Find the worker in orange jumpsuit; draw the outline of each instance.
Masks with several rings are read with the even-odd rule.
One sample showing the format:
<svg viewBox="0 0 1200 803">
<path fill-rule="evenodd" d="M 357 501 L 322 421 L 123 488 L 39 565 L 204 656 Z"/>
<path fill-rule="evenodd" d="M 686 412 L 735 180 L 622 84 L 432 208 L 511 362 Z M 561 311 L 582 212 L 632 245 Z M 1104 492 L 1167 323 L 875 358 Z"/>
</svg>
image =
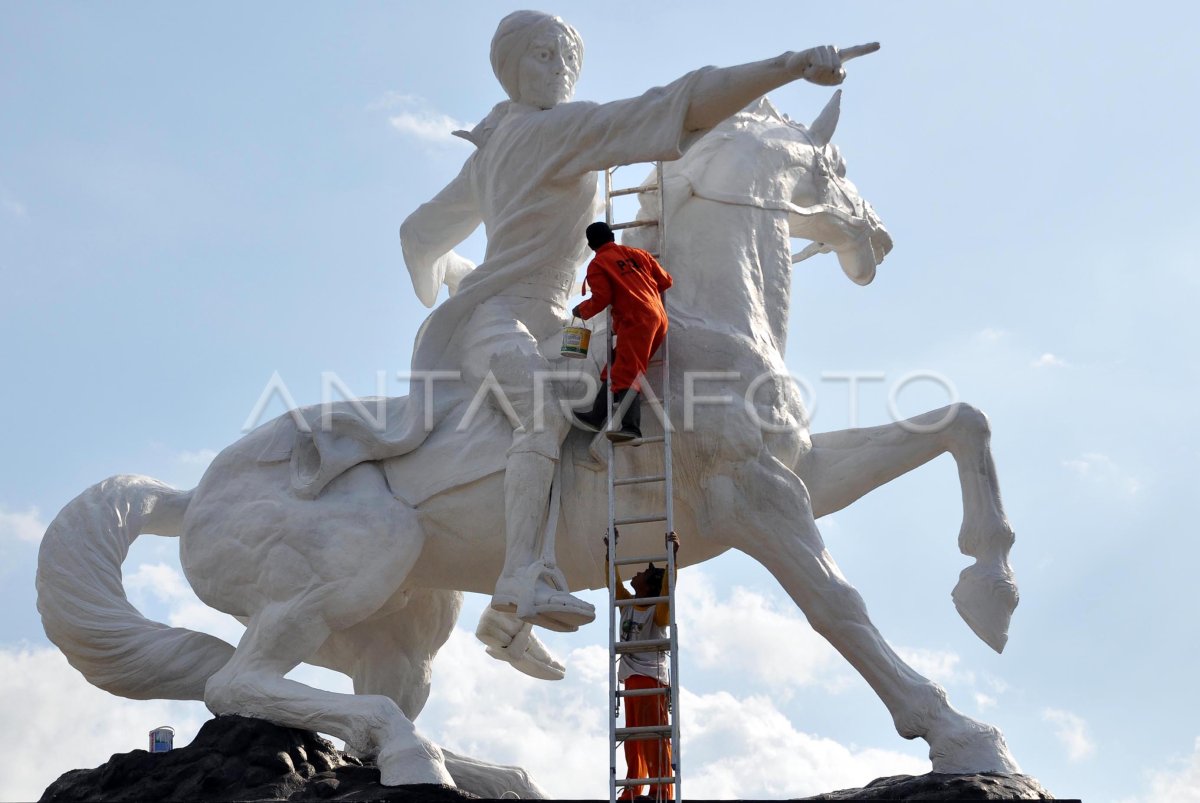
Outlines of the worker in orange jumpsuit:
<svg viewBox="0 0 1200 803">
<path fill-rule="evenodd" d="M 612 384 L 615 405 L 619 409 L 627 394 L 632 394 L 620 428 L 607 433 L 608 439 L 618 442 L 640 439 L 640 379 L 667 332 L 668 320 L 661 294 L 672 286 L 673 280 L 652 255 L 643 250 L 617 244 L 611 228 L 603 221 L 588 225 L 586 232 L 588 245 L 596 253 L 587 270 L 585 289 L 590 288 L 592 296 L 574 307 L 573 314 L 586 321 L 610 305 L 613 331 L 617 338 L 612 365 L 606 367 L 601 379 Z M 602 385 L 590 411 L 575 414 L 576 422 L 592 431 L 599 431 L 607 421 L 607 389 Z"/>
<path fill-rule="evenodd" d="M 627 727 L 668 726 L 669 660 L 666 652 L 646 651 L 622 654 L 619 676 L 626 690 L 662 689 L 661 693 L 623 698 Z M 626 740 L 624 744 L 628 780 L 672 777 L 671 743 L 668 736 L 648 739 Z M 624 642 L 667 638 L 670 616 L 668 602 L 651 605 L 622 606 L 620 639 Z M 669 591 L 666 569 L 652 564 L 632 577 L 633 594 L 625 587 L 617 570 L 616 598 L 621 601 L 633 598 L 668 597 Z M 659 801 L 673 800 L 673 783 L 651 783 L 647 797 Z M 626 786 L 618 800 L 640 800 L 641 786 Z M 667 539 L 677 556 L 680 542 L 676 533 L 669 533 Z M 607 583 L 607 538 L 606 549 L 605 577 Z"/>
</svg>

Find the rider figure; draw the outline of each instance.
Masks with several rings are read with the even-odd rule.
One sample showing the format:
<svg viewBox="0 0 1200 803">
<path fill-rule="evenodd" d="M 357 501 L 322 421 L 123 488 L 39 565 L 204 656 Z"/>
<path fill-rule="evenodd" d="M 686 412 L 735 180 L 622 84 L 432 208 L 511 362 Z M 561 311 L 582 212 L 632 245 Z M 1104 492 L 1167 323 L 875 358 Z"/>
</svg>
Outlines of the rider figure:
<svg viewBox="0 0 1200 803">
<path fill-rule="evenodd" d="M 419 298 L 431 307 L 443 282 L 453 294 L 430 315 L 414 348 L 413 372 L 461 369 L 468 385 L 476 389 L 486 382 L 498 383 L 517 418 L 504 479 L 506 558 L 491 603 L 496 610 L 514 612 L 524 621 L 566 632 L 594 619 L 594 607 L 568 593 L 565 578 L 540 542 L 559 450 L 570 424 L 552 387 L 535 393 L 535 383 L 552 368 L 538 344 L 562 330 L 575 271 L 585 258 L 584 233 L 596 212 L 595 172 L 616 165 L 678 158 L 698 137 L 763 93 L 801 77 L 828 86 L 845 78 L 837 49 L 822 47 L 731 68 L 704 68 L 634 98 L 603 104 L 571 101 L 584 54 L 580 35 L 561 18 L 533 11 L 517 11 L 503 18 L 492 40 L 491 64 L 510 100 L 499 103 L 471 132 L 455 132 L 477 146 L 457 177 L 405 220 L 400 230 L 405 261 Z M 483 222 L 488 235 L 485 258 L 478 268 L 452 250 Z"/>
</svg>

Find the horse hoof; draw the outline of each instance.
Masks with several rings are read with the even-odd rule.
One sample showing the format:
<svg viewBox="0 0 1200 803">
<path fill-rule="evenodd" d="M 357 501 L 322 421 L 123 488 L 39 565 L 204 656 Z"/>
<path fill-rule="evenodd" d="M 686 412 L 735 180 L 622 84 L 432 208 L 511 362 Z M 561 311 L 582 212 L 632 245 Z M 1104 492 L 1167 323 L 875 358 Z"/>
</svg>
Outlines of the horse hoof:
<svg viewBox="0 0 1200 803">
<path fill-rule="evenodd" d="M 386 748 L 381 751 L 377 760 L 381 784 L 385 786 L 400 786 L 420 784 L 436 784 L 444 786 L 454 787 L 455 783 L 446 768 L 440 749 L 426 740 L 418 736 L 419 744 L 398 748 Z"/>
<path fill-rule="evenodd" d="M 974 633 L 997 652 L 1002 652 L 1008 639 L 1008 632 L 1011 616 L 1019 600 L 1019 594 L 1011 571 L 1001 559 L 983 564 L 977 562 L 962 571 L 958 582 L 952 592 L 952 599 L 960 615 Z"/>
<path fill-rule="evenodd" d="M 933 773 L 956 774 L 996 773 L 1008 775 L 1022 774 L 1019 766 L 1009 751 L 1003 734 L 996 728 L 963 716 L 961 722 L 950 732 L 937 739 L 931 739 L 929 756 Z"/>
</svg>

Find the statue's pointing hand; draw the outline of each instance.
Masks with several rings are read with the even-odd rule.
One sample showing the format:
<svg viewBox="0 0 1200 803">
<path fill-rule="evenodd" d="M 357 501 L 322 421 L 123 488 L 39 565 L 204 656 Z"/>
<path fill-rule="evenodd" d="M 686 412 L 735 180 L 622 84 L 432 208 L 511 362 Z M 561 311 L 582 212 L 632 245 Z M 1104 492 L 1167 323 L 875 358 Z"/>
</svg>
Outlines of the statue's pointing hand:
<svg viewBox="0 0 1200 803">
<path fill-rule="evenodd" d="M 787 67 L 792 74 L 819 85 L 832 86 L 842 83 L 846 75 L 843 65 L 848 60 L 877 51 L 881 46 L 876 42 L 840 49 L 830 46 L 820 46 L 793 54 L 788 58 Z"/>
</svg>

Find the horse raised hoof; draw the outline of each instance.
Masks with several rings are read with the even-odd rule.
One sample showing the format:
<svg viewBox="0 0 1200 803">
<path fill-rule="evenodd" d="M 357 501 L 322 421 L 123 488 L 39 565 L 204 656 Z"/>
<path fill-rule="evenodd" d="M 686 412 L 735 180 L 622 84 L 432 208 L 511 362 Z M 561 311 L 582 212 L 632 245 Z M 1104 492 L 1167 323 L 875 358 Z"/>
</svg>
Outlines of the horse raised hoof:
<svg viewBox="0 0 1200 803">
<path fill-rule="evenodd" d="M 927 735 L 930 746 L 929 756 L 933 773 L 956 774 L 996 773 L 1010 775 L 1022 774 L 1019 766 L 1009 751 L 1003 735 L 997 728 L 955 713 L 956 721 L 940 733 Z"/>
<path fill-rule="evenodd" d="M 490 608 L 484 610 L 476 630 L 476 637 L 487 646 L 487 655 L 510 664 L 518 670 L 537 679 L 548 680 L 562 680 L 565 675 L 565 666 L 556 659 L 532 631 L 532 626 L 517 619 L 514 613 L 501 613 Z"/>
<path fill-rule="evenodd" d="M 384 746 L 379 753 L 376 762 L 380 772 L 380 783 L 385 786 L 399 786 L 421 784 L 435 784 L 452 787 L 456 784 L 446 768 L 441 750 L 432 743 L 418 735 L 414 734 L 401 740 L 401 745 L 392 745 Z"/>
<path fill-rule="evenodd" d="M 1012 614 L 1019 601 L 1019 595 L 1012 573 L 1004 559 L 998 557 L 982 562 L 978 561 L 962 571 L 958 582 L 952 592 L 953 601 L 961 617 L 978 637 L 999 653 L 1003 651 L 1008 638 L 1008 630 Z"/>
</svg>

